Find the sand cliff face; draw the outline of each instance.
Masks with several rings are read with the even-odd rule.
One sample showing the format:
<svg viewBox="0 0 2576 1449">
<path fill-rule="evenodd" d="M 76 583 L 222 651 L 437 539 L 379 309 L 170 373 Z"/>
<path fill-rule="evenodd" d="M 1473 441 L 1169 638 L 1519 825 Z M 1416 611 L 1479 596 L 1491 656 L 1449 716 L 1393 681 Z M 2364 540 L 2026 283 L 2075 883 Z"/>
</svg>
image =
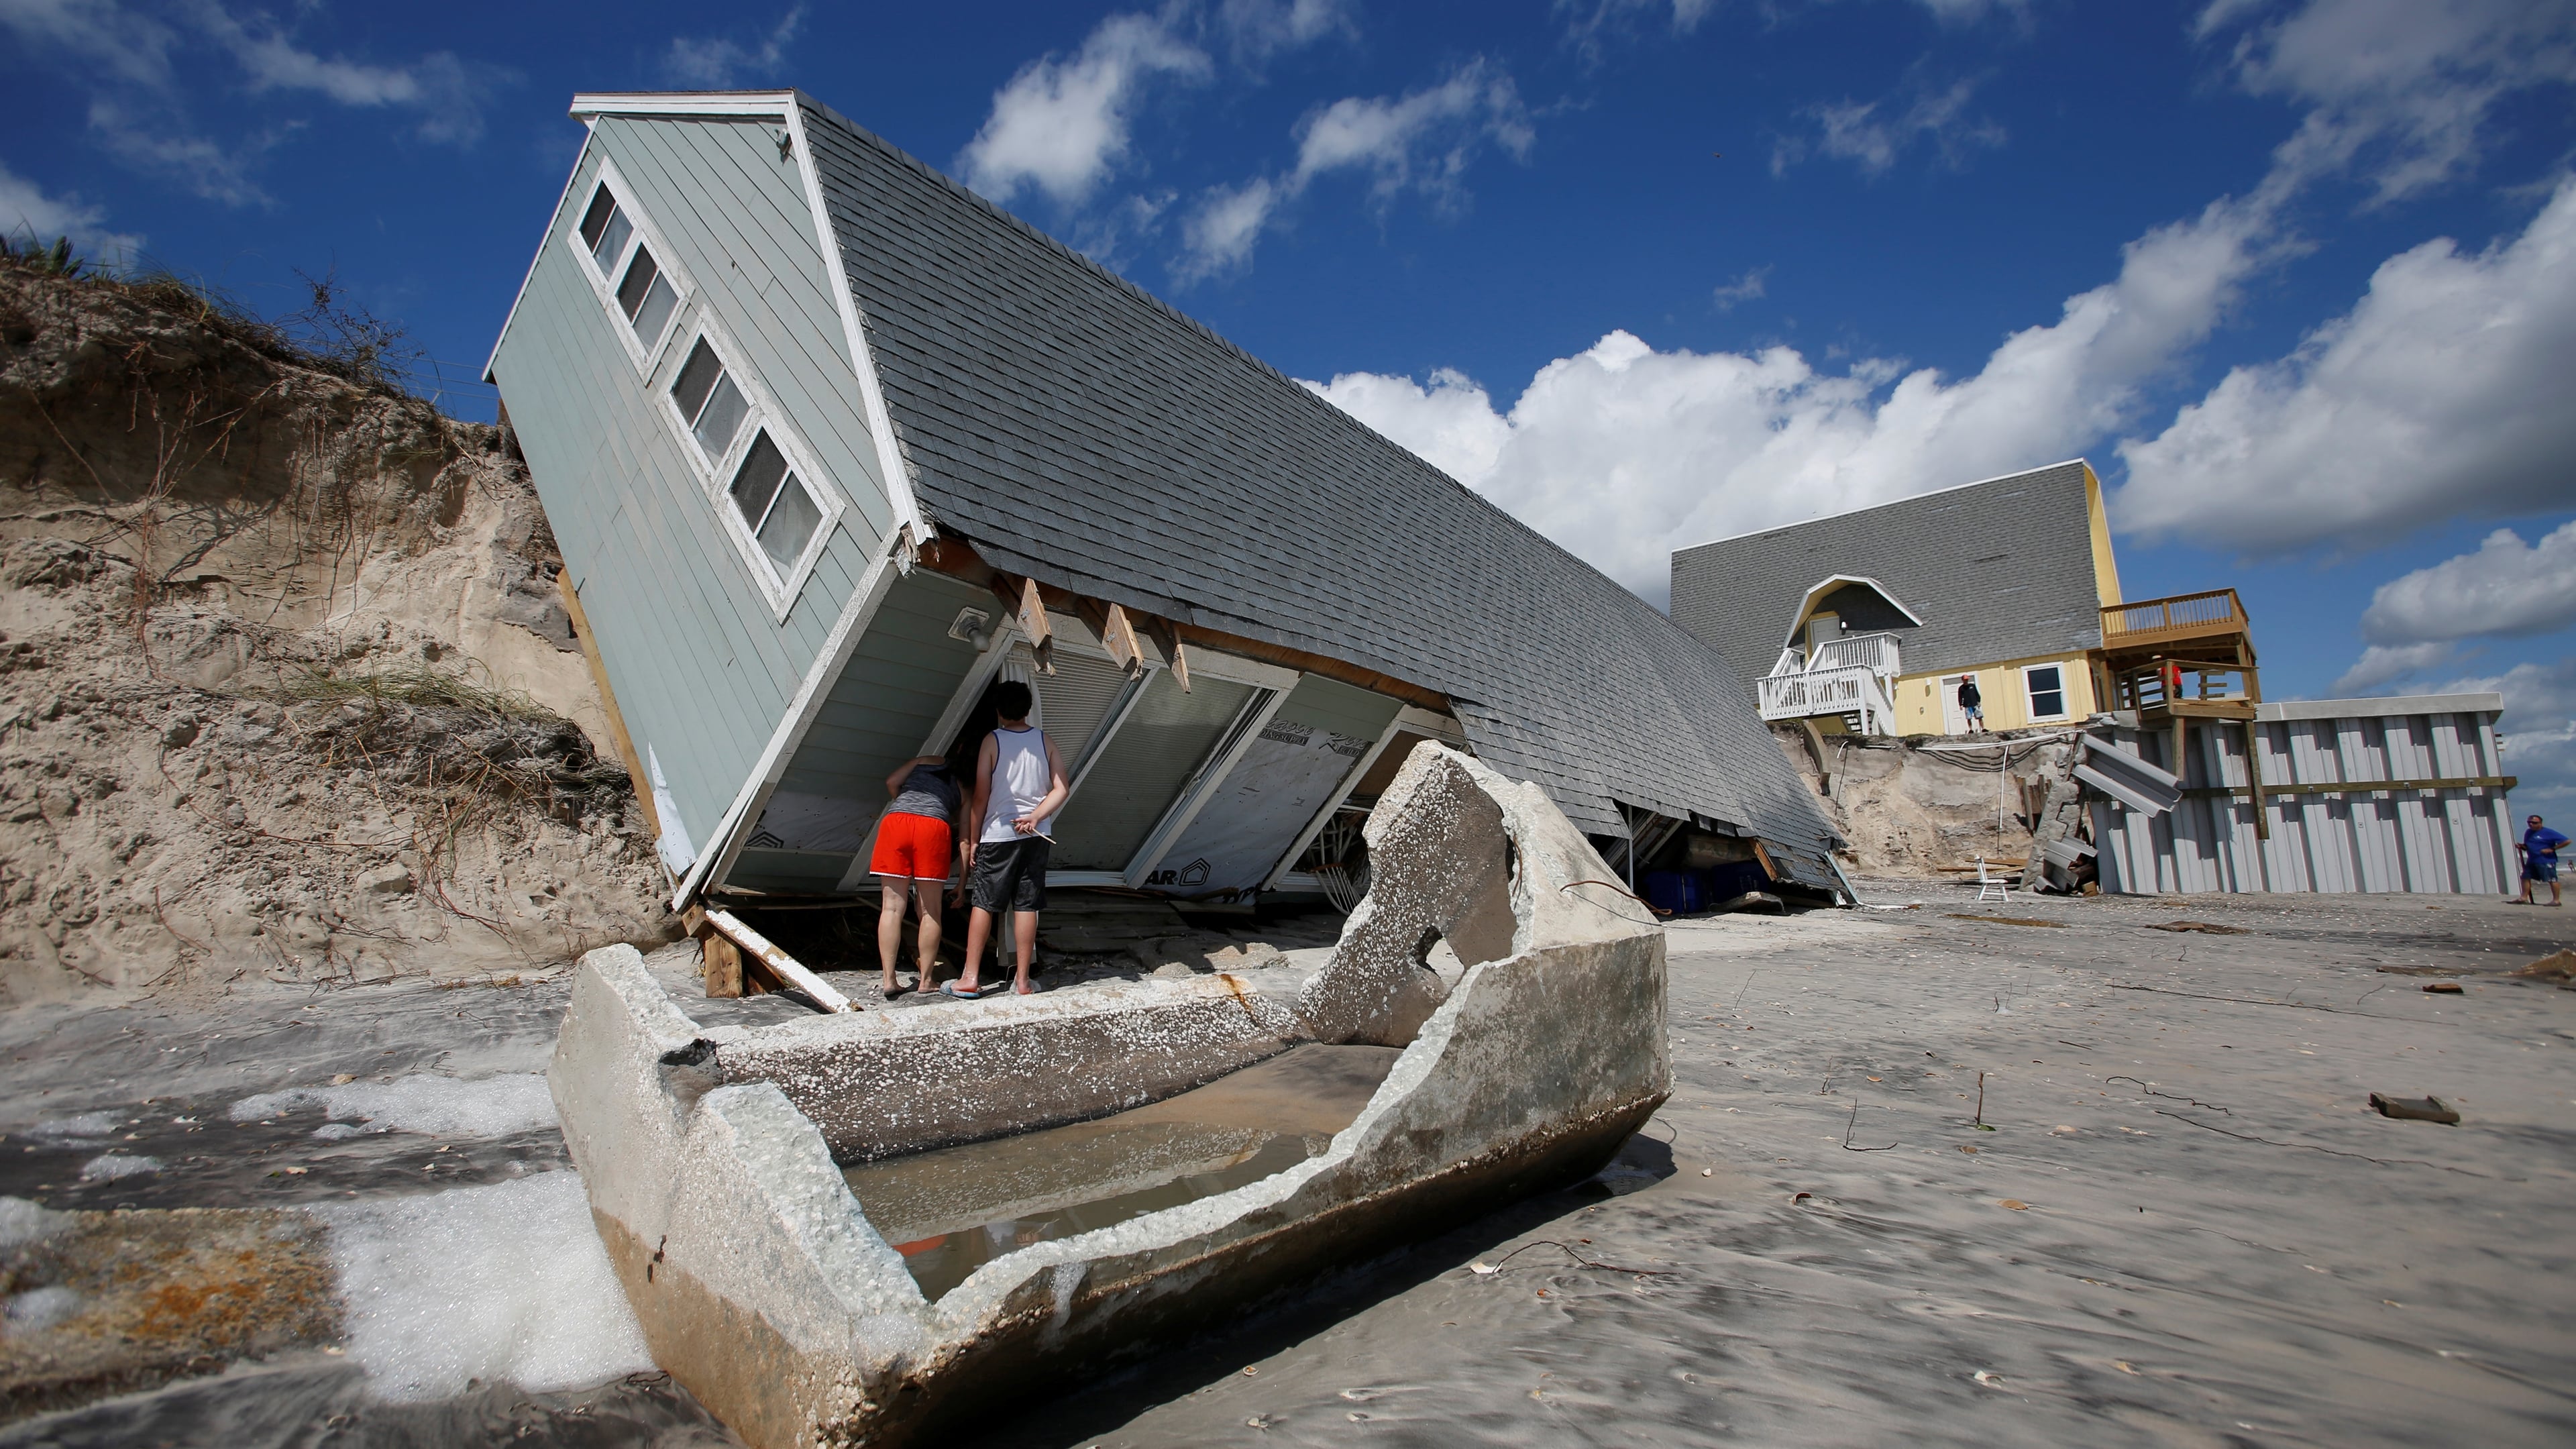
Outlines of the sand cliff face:
<svg viewBox="0 0 2576 1449">
<path fill-rule="evenodd" d="M 204 306 L 182 288 L 52 276 L 0 259 L 0 992 L 13 1004 L 85 991 L 204 988 L 255 971 L 296 982 L 504 972 L 558 961 L 602 943 L 663 937 L 658 874 L 624 774 L 607 754 L 601 705 L 551 582 L 559 560 L 525 471 L 498 429 L 452 421 L 418 400 Z"/>
</svg>

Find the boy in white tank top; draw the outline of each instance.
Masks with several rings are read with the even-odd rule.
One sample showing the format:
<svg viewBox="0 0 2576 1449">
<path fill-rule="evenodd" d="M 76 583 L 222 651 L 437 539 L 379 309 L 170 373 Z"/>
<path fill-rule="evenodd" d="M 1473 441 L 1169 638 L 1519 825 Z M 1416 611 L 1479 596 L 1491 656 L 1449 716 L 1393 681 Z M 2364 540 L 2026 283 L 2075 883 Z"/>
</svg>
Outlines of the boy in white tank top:
<svg viewBox="0 0 2576 1449">
<path fill-rule="evenodd" d="M 1070 790 L 1054 743 L 1027 722 L 1034 694 L 1024 681 L 1003 681 L 993 692 L 1000 725 L 980 746 L 967 817 L 968 875 L 972 900 L 963 974 L 942 991 L 960 998 L 980 997 L 1000 988 L 979 985 L 981 959 L 997 915 L 1007 908 L 1013 912 L 1017 965 L 1014 991 L 1029 994 L 1039 912 L 1045 904 L 1045 878 L 1051 846 L 1052 816 L 1063 804 Z"/>
</svg>

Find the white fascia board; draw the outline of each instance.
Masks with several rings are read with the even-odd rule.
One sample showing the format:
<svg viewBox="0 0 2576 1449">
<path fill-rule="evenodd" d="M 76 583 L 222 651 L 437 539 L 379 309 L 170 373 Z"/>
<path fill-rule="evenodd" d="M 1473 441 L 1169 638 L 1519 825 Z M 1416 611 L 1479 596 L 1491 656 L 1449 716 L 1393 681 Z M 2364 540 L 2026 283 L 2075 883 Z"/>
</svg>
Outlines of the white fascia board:
<svg viewBox="0 0 2576 1449">
<path fill-rule="evenodd" d="M 542 259 L 547 246 L 552 244 L 564 215 L 572 187 L 579 177 L 589 154 L 591 137 L 586 133 L 583 147 L 577 155 L 541 237 L 539 247 L 531 254 L 531 258 L 482 371 L 483 381 L 498 386 L 494 373 L 498 353 L 505 341 L 517 313 L 533 280 L 534 270 Z"/>
<path fill-rule="evenodd" d="M 683 910 L 708 880 L 721 879 L 737 858 L 750 823 L 756 821 L 792 757 L 802 743 L 892 585 L 897 570 L 898 536 L 890 534 L 882 543 L 866 574 L 852 593 L 760 759 L 672 895 L 671 909 Z"/>
<path fill-rule="evenodd" d="M 798 94 L 786 92 L 785 116 L 827 274 L 827 282 L 838 312 L 861 394 L 866 424 L 875 444 L 885 489 L 894 515 L 892 532 L 917 547 L 932 536 L 931 526 L 919 506 L 898 448 L 881 386 L 843 262 L 843 255 L 831 220 Z"/>
<path fill-rule="evenodd" d="M 767 117 L 786 119 L 796 105 L 797 93 L 791 90 L 764 91 L 708 91 L 576 93 L 568 111 L 573 118 L 587 122 L 599 116 L 608 114 L 711 117 L 716 116 Z"/>
<path fill-rule="evenodd" d="M 2387 717 L 2451 713 L 2498 713 L 2505 707 L 2502 694 L 2494 692 L 2439 695 L 2401 696 L 2353 699 L 2267 702 L 2256 705 L 2256 720 L 2264 722 L 2370 717 Z"/>
<path fill-rule="evenodd" d="M 1801 625 L 1821 595 L 1842 584 L 1858 584 L 1866 586 L 1892 605 L 1918 628 L 1926 623 L 1919 615 L 1878 581 L 1868 576 L 1833 574 L 1813 585 L 1804 594 L 1782 646 L 1785 651 L 1795 646 Z"/>
</svg>

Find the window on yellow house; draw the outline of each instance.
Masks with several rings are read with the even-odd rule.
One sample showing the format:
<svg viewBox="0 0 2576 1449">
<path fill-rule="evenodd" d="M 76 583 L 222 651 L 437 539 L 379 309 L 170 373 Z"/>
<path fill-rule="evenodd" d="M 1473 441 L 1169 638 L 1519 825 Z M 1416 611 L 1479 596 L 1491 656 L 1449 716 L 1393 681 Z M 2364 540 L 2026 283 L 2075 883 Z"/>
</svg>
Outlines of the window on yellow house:
<svg viewBox="0 0 2576 1449">
<path fill-rule="evenodd" d="M 2028 666 L 2024 671 L 2030 718 L 2035 721 L 2063 717 L 2067 711 L 2062 669 L 2059 665 Z"/>
</svg>

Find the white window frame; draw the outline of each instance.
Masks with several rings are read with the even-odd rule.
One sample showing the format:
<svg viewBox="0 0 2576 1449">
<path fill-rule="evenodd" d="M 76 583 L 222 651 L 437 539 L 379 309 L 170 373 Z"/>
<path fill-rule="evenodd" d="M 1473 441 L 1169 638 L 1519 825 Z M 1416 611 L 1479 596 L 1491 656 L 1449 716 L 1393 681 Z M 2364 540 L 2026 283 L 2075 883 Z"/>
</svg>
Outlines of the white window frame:
<svg viewBox="0 0 2576 1449">
<path fill-rule="evenodd" d="M 671 364 L 648 379 L 658 397 L 658 412 L 697 474 L 726 531 L 770 603 L 777 622 L 783 622 L 804 587 L 848 504 L 842 492 L 816 464 L 809 448 L 753 374 L 738 363 L 742 354 L 707 308 L 700 308 L 687 327 L 674 327 Z M 765 429 L 817 506 L 821 518 L 797 559 L 783 574 L 775 567 L 728 492 L 755 440 Z M 721 458 L 709 459 L 672 394 L 681 366 L 703 338 L 746 401 L 746 416 Z"/>
<path fill-rule="evenodd" d="M 649 379 L 662 356 L 678 333 L 695 291 L 662 235 L 633 201 L 633 193 L 604 156 L 590 186 L 581 191 L 576 205 L 566 208 L 565 244 L 576 254 L 576 264 L 598 298 L 633 365 Z M 677 298 L 660 334 L 649 342 L 639 337 L 617 300 L 616 289 L 638 246 L 649 246 L 662 276 L 670 281 Z M 616 257 L 605 267 L 595 258 L 581 235 L 581 226 L 599 187 L 606 187 L 630 224 L 630 235 Z"/>
<path fill-rule="evenodd" d="M 2068 707 L 2072 693 L 2068 678 L 2069 669 L 2062 661 L 2022 666 L 2020 670 L 2024 689 L 2025 708 L 2030 722 L 2035 723 L 2067 719 L 2072 716 Z M 2041 714 L 2036 707 L 2036 690 L 2031 677 L 2041 669 L 2055 670 L 2058 676 L 2058 685 L 2053 691 L 2060 696 L 2060 708 L 2055 714 Z"/>
</svg>

